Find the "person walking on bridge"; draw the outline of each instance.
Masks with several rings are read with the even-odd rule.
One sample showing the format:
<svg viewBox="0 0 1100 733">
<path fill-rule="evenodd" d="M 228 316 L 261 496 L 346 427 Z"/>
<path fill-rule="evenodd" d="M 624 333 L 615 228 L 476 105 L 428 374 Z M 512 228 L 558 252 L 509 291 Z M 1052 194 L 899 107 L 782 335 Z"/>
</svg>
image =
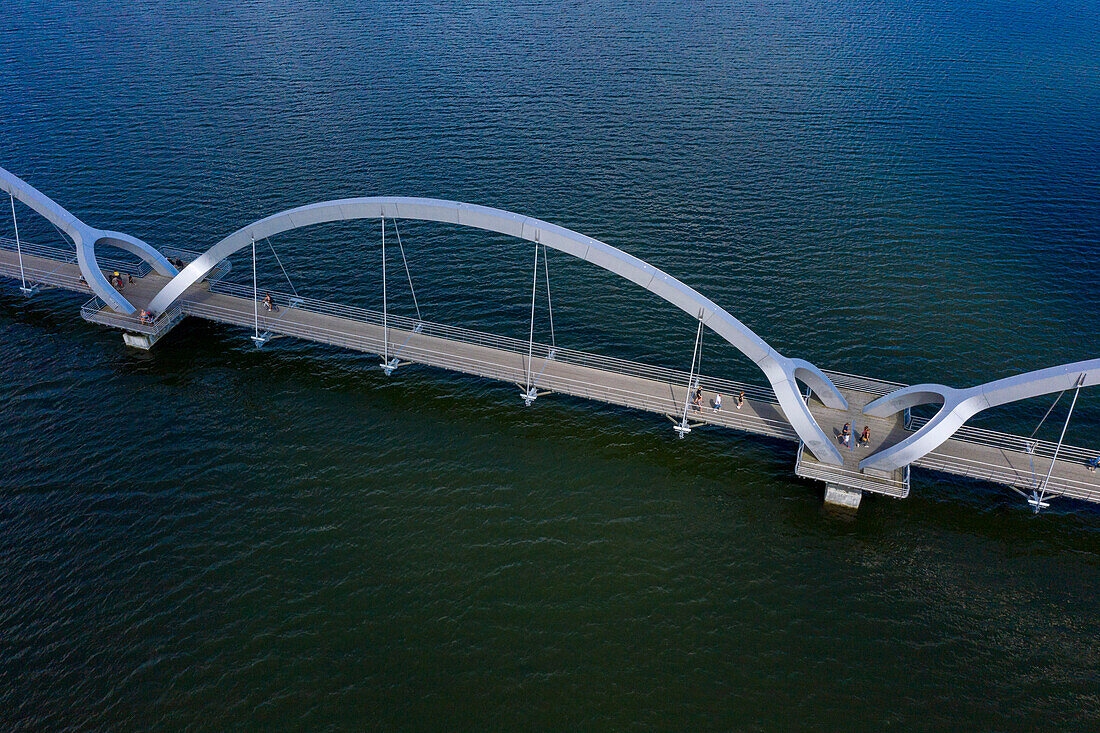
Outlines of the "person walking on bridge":
<svg viewBox="0 0 1100 733">
<path fill-rule="evenodd" d="M 721 411 L 722 403 L 721 394 L 716 393 L 715 398 L 713 404 L 713 411 L 716 413 Z"/>
<path fill-rule="evenodd" d="M 851 427 L 850 423 L 845 423 L 842 430 L 840 435 L 838 436 L 838 440 L 846 447 L 850 445 Z"/>
<path fill-rule="evenodd" d="M 869 426 L 865 425 L 865 426 L 859 438 L 858 442 L 861 447 L 869 445 L 870 435 Z"/>
</svg>

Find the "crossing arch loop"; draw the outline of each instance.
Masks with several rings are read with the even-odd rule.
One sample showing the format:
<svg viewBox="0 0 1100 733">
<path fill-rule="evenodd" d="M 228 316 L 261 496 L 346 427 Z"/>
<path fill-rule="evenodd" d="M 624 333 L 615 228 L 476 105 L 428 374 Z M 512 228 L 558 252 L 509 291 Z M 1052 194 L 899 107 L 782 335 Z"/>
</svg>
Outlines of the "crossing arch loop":
<svg viewBox="0 0 1100 733">
<path fill-rule="evenodd" d="M 820 461 L 836 465 L 843 464 L 840 453 L 814 419 L 800 393 L 797 380 L 801 380 L 830 408 L 847 409 L 847 402 L 826 374 L 808 361 L 784 357 L 738 319 L 684 283 L 640 259 L 596 239 L 541 220 L 489 207 L 439 199 L 404 197 L 362 197 L 319 202 L 279 212 L 241 228 L 227 236 L 189 264 L 154 297 L 148 308 L 155 313 L 163 313 L 189 288 L 211 271 L 219 262 L 259 240 L 291 230 L 328 222 L 386 218 L 418 220 L 453 224 L 498 233 L 537 243 L 583 260 L 633 282 L 697 319 L 748 357 L 763 371 L 770 383 L 784 413 L 804 443 Z"/>
<path fill-rule="evenodd" d="M 158 250 L 141 240 L 124 233 L 99 229 L 87 224 L 25 181 L 0 167 L 0 189 L 10 195 L 12 199 L 20 201 L 58 228 L 74 242 L 78 265 L 82 274 L 92 291 L 115 311 L 128 314 L 134 313 L 136 309 L 129 301 L 111 285 L 100 269 L 97 261 L 96 250 L 98 245 L 112 246 L 134 254 L 148 263 L 160 274 L 169 277 L 177 275 L 177 270 Z"/>
</svg>

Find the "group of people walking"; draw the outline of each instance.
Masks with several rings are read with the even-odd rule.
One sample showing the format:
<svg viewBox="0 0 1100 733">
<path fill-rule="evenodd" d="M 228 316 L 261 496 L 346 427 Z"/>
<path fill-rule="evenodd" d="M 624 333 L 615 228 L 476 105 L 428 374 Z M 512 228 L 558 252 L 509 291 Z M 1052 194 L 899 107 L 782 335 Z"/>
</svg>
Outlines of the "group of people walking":
<svg viewBox="0 0 1100 733">
<path fill-rule="evenodd" d="M 698 385 L 692 393 L 691 400 L 691 406 L 693 411 L 701 411 L 702 407 L 703 391 Z M 713 412 L 720 412 L 722 408 L 722 397 L 720 393 L 716 393 L 712 404 Z M 745 392 L 742 391 L 737 395 L 735 405 L 737 409 L 741 409 L 745 402 Z"/>
<path fill-rule="evenodd" d="M 851 445 L 852 430 L 850 422 L 845 424 L 838 439 L 846 448 Z M 869 426 L 865 426 L 862 431 L 857 440 L 857 445 L 861 447 L 868 446 L 870 439 L 870 433 Z"/>
<path fill-rule="evenodd" d="M 121 274 L 117 271 L 114 271 L 110 279 L 110 283 L 117 290 L 121 292 L 123 290 L 125 283 L 134 284 L 134 279 L 131 273 Z M 83 274 L 81 278 L 83 281 Z"/>
</svg>

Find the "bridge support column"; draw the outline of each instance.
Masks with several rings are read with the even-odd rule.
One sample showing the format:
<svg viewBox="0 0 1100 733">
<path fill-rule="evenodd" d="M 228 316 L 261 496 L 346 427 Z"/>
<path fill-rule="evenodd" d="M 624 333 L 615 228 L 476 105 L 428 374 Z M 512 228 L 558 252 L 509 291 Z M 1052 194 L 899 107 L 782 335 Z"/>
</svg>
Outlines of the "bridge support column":
<svg viewBox="0 0 1100 733">
<path fill-rule="evenodd" d="M 143 350 L 150 350 L 152 346 L 152 342 L 149 336 L 142 334 L 123 332 L 123 338 L 125 345 L 131 347 Z"/>
<path fill-rule="evenodd" d="M 123 330 L 123 340 L 126 346 L 142 350 L 148 351 L 183 319 L 183 315 L 177 310 L 156 328 L 146 332 Z M 101 322 L 118 327 L 109 320 L 99 320 L 94 313 L 91 317 L 82 313 L 86 320 L 93 322 Z"/>
<path fill-rule="evenodd" d="M 124 331 L 123 338 L 125 345 L 130 347 L 148 351 L 167 333 L 168 333 L 175 324 L 172 325 L 157 332 L 149 334 Z"/>
<path fill-rule="evenodd" d="M 829 507 L 847 511 L 855 512 L 858 508 L 861 502 L 862 494 L 862 490 L 845 487 L 834 484 L 827 484 L 825 493 L 824 502 Z"/>
</svg>

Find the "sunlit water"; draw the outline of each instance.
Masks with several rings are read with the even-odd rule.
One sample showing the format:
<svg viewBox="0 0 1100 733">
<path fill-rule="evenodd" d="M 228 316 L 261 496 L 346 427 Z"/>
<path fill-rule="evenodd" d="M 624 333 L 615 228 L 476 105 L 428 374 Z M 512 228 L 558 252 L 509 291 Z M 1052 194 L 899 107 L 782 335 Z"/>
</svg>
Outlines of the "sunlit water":
<svg viewBox="0 0 1100 733">
<path fill-rule="evenodd" d="M 10 284 L 0 289 L 0 722 L 26 728 L 756 728 L 1086 728 L 1100 716 L 1099 511 L 1062 501 L 1038 518 L 1010 491 L 916 471 L 909 500 L 867 499 L 854 521 L 839 521 L 821 511 L 821 486 L 793 479 L 793 445 L 699 430 L 682 442 L 657 418 L 554 396 L 524 410 L 514 388 L 413 367 L 384 378 L 371 357 L 282 339 L 257 352 L 242 330 L 188 321 L 146 354 L 125 349 L 117 333 L 81 322 L 78 298 L 52 291 L 25 302 Z M 1100 13 L 1093 4 L 821 3 L 548 4 L 251 4 L 26 3 L 9 6 L 0 24 L 0 162 L 94 225 L 123 230 L 155 244 L 203 249 L 245 223 L 287 207 L 338 196 L 396 194 L 460 199 L 535 215 L 614 244 L 676 275 L 734 313 L 782 352 L 842 371 L 963 386 L 1019 371 L 1097 356 L 1100 247 Z M 401 230 L 425 318 L 525 338 L 531 245 L 456 228 L 408 223 Z M 695 331 L 689 318 L 625 282 L 551 252 L 556 340 L 568 346 L 686 368 Z M 278 237 L 273 243 L 303 294 L 374 307 L 381 300 L 379 235 L 374 224 L 320 227 Z M 750 363 L 712 338 L 704 344 L 704 371 L 763 382 Z M 1067 441 L 1100 447 L 1100 396 L 1083 392 Z M 985 415 L 979 424 L 1030 434 L 1050 399 Z M 58 236 L 21 209 L 25 236 L 55 244 Z M 261 248 L 261 280 L 286 283 L 273 257 Z M 1057 440 L 1067 399 L 1039 433 Z M 408 314 L 412 301 L 395 278 L 395 309 Z"/>
</svg>

